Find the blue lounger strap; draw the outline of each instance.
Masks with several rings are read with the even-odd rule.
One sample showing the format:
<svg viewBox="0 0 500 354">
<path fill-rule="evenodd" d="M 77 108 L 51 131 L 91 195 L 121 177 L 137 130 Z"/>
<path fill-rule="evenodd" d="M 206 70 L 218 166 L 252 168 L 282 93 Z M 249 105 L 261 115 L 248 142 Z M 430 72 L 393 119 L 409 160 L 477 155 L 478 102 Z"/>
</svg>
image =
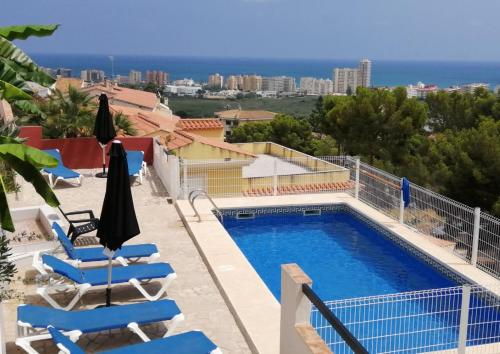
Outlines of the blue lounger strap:
<svg viewBox="0 0 500 354">
<path fill-rule="evenodd" d="M 68 311 L 33 305 L 22 305 L 17 307 L 19 339 L 15 342 L 28 352 L 32 350 L 31 342 L 50 338 L 45 329 L 50 325 L 62 331 L 73 333 L 73 338 L 78 338 L 81 333 L 90 333 L 123 328 L 128 328 L 139 336 L 143 341 L 148 341 L 149 337 L 138 326 L 159 322 L 168 321 L 168 332 L 165 333 L 164 337 L 170 336 L 184 317 L 174 301 L 169 299 L 162 300 L 84 310 Z M 78 330 L 79 334 L 75 334 Z"/>
<path fill-rule="evenodd" d="M 64 307 L 57 303 L 49 294 L 50 287 L 48 286 L 38 288 L 36 292 L 54 307 L 67 310 L 73 308 L 76 303 L 91 287 L 96 286 L 106 285 L 108 272 L 107 267 L 81 270 L 71 264 L 66 262 L 51 255 L 43 254 L 40 261 L 37 255 L 34 256 L 34 265 L 36 269 L 44 268 L 49 271 L 63 276 L 74 282 L 74 288 L 76 288 L 77 292 L 73 299 Z M 171 282 L 177 277 L 172 267 L 167 263 L 151 263 L 149 264 L 143 264 L 118 267 L 113 267 L 111 281 L 114 284 L 119 284 L 128 283 L 133 285 L 147 300 L 152 301 L 158 300 L 166 291 Z M 156 294 L 152 295 L 147 292 L 139 281 L 151 280 L 149 279 L 157 279 L 163 281 L 163 284 Z M 65 285 L 56 285 L 60 288 Z"/>
<path fill-rule="evenodd" d="M 49 175 L 49 182 L 52 188 L 56 185 L 59 180 L 74 179 L 78 179 L 78 183 L 81 184 L 82 175 L 68 168 L 63 164 L 60 152 L 56 149 L 50 149 L 46 150 L 42 150 L 58 160 L 58 165 L 53 168 L 44 168 L 41 170 Z M 56 177 L 55 181 L 54 182 L 53 177 Z"/>
<path fill-rule="evenodd" d="M 191 331 L 162 339 L 158 339 L 143 343 L 133 344 L 125 347 L 99 352 L 102 354 L 141 354 L 145 353 L 152 354 L 200 354 L 221 353 L 217 346 L 201 332 L 197 331 Z M 86 354 L 83 350 L 60 332 L 53 327 L 49 325 L 48 330 L 59 349 L 72 354 Z"/>
<path fill-rule="evenodd" d="M 109 259 L 103 253 L 104 248 L 102 246 L 96 247 L 89 247 L 75 248 L 61 227 L 58 223 L 53 223 L 52 228 L 54 233 L 60 242 L 67 255 L 71 260 L 84 262 L 104 261 Z M 115 252 L 113 258 L 119 260 L 123 265 L 127 265 L 126 259 L 135 258 L 142 258 L 147 257 L 151 260 L 158 258 L 159 254 L 156 245 L 152 244 L 140 244 L 138 245 L 125 245 L 120 249 Z"/>
</svg>

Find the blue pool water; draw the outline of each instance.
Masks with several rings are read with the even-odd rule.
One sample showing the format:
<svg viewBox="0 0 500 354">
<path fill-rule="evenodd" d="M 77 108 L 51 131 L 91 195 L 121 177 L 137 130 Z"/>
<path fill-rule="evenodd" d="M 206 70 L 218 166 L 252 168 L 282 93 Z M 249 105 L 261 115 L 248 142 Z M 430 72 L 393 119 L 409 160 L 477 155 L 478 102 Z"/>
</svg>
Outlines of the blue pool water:
<svg viewBox="0 0 500 354">
<path fill-rule="evenodd" d="M 296 263 L 313 279 L 313 288 L 323 301 L 336 300 L 421 290 L 454 287 L 460 285 L 394 242 L 389 238 L 345 209 L 335 210 L 328 210 L 317 216 L 304 216 L 302 211 L 273 213 L 267 213 L 260 209 L 253 219 L 237 219 L 235 214 L 227 211 L 223 221 L 224 226 L 276 298 L 280 300 L 280 264 Z M 456 348 L 458 341 L 458 331 L 460 319 L 461 293 L 457 287 L 454 291 L 446 290 L 443 298 L 419 296 L 390 304 L 372 303 L 364 307 L 341 306 L 334 311 L 370 353 L 401 353 L 410 354 L 428 351 Z M 491 305 L 499 300 L 485 300 L 472 295 L 470 304 L 468 334 L 468 345 L 477 345 L 500 341 L 500 313 Z M 335 353 L 347 353 L 351 352 L 333 330 L 326 323 L 318 328 L 314 315 L 311 320 L 313 325 Z"/>
<path fill-rule="evenodd" d="M 323 300 L 331 300 L 454 286 L 456 283 L 400 247 L 371 227 L 348 212 L 324 212 L 319 216 L 304 216 L 300 214 L 266 214 L 258 215 L 253 219 L 242 220 L 227 216 L 224 217 L 224 226 L 277 299 L 280 300 L 280 264 L 297 263 L 313 281 L 313 288 Z"/>
</svg>

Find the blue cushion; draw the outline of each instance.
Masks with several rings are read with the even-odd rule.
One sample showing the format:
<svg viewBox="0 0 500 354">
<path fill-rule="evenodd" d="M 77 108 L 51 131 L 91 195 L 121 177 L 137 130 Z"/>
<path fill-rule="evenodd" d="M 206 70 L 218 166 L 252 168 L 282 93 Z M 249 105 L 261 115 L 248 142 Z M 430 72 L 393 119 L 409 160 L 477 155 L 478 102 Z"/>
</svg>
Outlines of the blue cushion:
<svg viewBox="0 0 500 354">
<path fill-rule="evenodd" d="M 218 347 L 200 331 L 192 331 L 160 339 L 156 339 L 145 343 L 140 343 L 103 352 L 101 354 L 172 354 L 208 354 Z"/>
<path fill-rule="evenodd" d="M 74 259 L 72 260 L 77 259 L 74 252 L 74 248 L 73 245 L 66 235 L 66 234 L 58 223 L 54 222 L 52 225 L 52 229 L 56 232 L 59 242 L 61 243 L 69 258 Z"/>
<path fill-rule="evenodd" d="M 134 278 L 140 280 L 164 278 L 168 275 L 175 272 L 168 263 L 152 263 L 150 264 L 131 265 L 129 266 L 115 266 L 112 270 L 112 277 L 111 282 L 114 284 L 125 283 Z M 103 285 L 107 284 L 108 267 L 104 267 L 100 268 L 92 269 L 82 271 L 85 281 L 93 285 Z"/>
<path fill-rule="evenodd" d="M 42 150 L 45 152 L 50 155 L 54 157 L 59 161 L 58 166 L 57 166 L 53 168 L 43 168 L 44 172 L 52 174 L 57 177 L 61 177 L 64 179 L 69 179 L 76 178 L 80 177 L 80 174 L 64 166 L 63 162 L 62 161 L 61 156 L 59 151 L 55 149 L 51 149 L 49 150 Z"/>
<path fill-rule="evenodd" d="M 142 151 L 128 150 L 126 151 L 127 155 L 127 159 L 129 174 L 129 176 L 133 176 L 137 174 L 138 174 L 142 167 L 142 163 L 144 160 L 144 154 Z"/>
<path fill-rule="evenodd" d="M 72 354 L 85 354 L 85 353 L 79 346 L 74 343 L 67 337 L 60 332 L 52 326 L 50 326 L 47 328 L 54 342 L 63 346 Z"/>
<path fill-rule="evenodd" d="M 137 245 L 126 245 L 116 251 L 113 257 L 113 259 L 120 256 L 124 258 L 149 257 L 153 254 L 158 252 L 156 245 L 152 244 L 141 244 Z M 84 262 L 99 261 L 103 261 L 109 258 L 103 254 L 103 247 L 90 247 L 88 248 L 75 248 L 73 252 L 73 256 L 70 256 L 71 258 L 80 260 Z"/>
<path fill-rule="evenodd" d="M 44 264 L 52 268 L 54 272 L 65 276 L 75 282 L 81 284 L 86 282 L 81 271 L 77 268 L 51 255 L 43 254 L 42 256 L 42 260 Z"/>
<path fill-rule="evenodd" d="M 66 311 L 58 309 L 32 305 L 28 305 L 18 306 L 17 311 L 18 321 L 28 323 L 34 328 L 46 328 L 49 324 L 60 330 L 68 331 L 73 330 L 79 330 L 85 333 L 90 333 L 113 329 L 124 328 L 131 322 L 135 322 L 140 325 L 169 320 L 181 313 L 174 300 L 165 299 L 163 300 L 107 307 L 85 310 L 80 310 Z"/>
</svg>

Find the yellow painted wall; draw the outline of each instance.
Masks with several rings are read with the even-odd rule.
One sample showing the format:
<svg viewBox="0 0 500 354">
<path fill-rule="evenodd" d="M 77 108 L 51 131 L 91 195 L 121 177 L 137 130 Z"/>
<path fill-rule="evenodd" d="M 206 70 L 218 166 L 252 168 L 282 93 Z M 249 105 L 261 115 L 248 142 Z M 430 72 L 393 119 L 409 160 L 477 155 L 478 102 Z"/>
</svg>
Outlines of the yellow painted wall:
<svg viewBox="0 0 500 354">
<path fill-rule="evenodd" d="M 238 160 L 253 160 L 253 157 L 228 150 L 223 149 L 204 144 L 195 141 L 189 145 L 173 150 L 178 157 L 189 160 L 205 160 L 226 159 L 228 158 Z"/>
<path fill-rule="evenodd" d="M 189 130 L 185 129 L 187 132 L 201 136 L 209 138 L 213 138 L 218 140 L 220 141 L 224 141 L 224 131 L 223 127 L 218 129 L 201 129 Z"/>
</svg>

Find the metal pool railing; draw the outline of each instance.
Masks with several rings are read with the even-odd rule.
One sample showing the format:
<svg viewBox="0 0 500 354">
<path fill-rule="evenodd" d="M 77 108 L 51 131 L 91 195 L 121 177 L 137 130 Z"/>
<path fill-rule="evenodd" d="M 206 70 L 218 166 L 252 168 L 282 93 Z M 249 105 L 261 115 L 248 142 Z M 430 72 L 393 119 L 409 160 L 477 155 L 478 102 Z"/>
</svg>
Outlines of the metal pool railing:
<svg viewBox="0 0 500 354">
<path fill-rule="evenodd" d="M 500 301 L 496 294 L 500 291 L 500 287 L 487 289 L 483 287 L 464 285 L 464 286 L 349 299 L 325 302 L 324 304 L 362 345 L 370 353 L 422 353 L 451 350 L 449 353 L 476 353 L 500 353 Z M 311 313 L 311 324 L 335 354 L 355 353 L 315 306 Z"/>
</svg>

